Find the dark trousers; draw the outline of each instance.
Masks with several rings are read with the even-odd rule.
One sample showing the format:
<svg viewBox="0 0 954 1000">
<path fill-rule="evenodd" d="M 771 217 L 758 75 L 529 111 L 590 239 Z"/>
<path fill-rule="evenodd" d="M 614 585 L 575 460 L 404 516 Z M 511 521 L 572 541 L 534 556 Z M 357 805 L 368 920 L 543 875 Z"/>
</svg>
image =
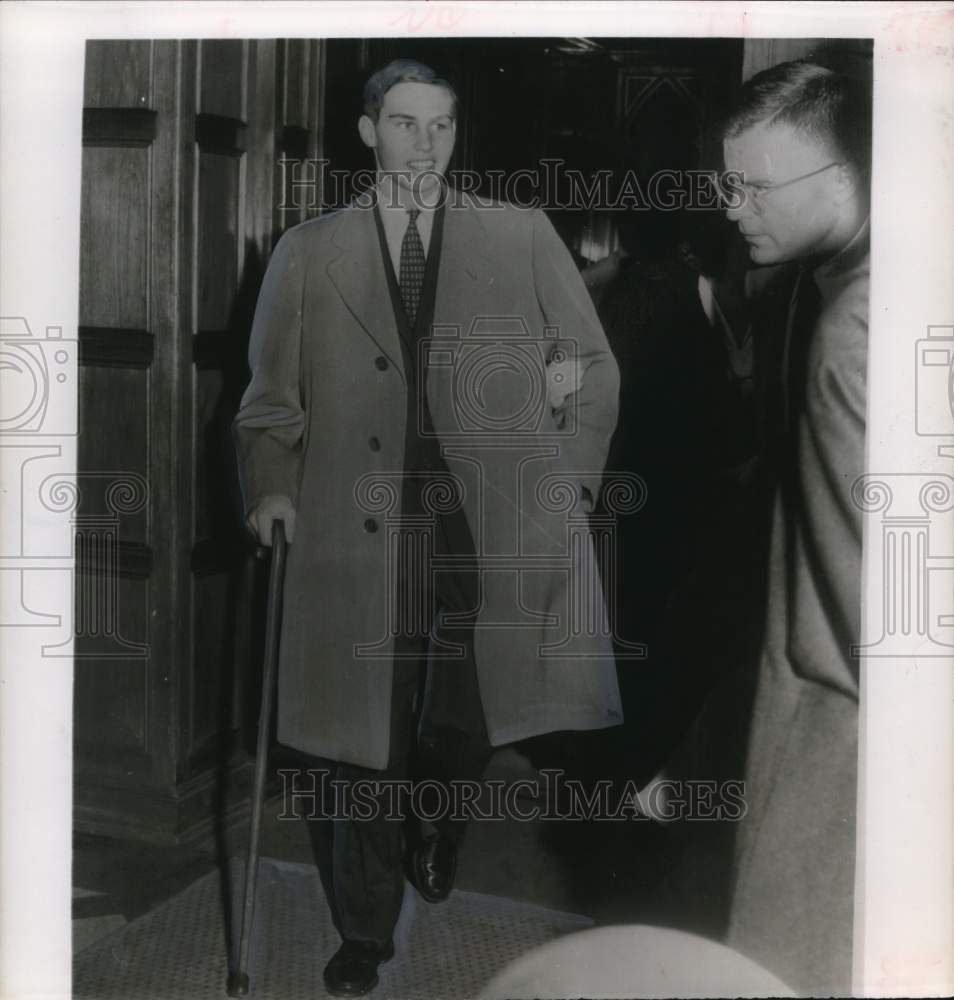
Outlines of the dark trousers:
<svg viewBox="0 0 954 1000">
<path fill-rule="evenodd" d="M 403 780 L 426 781 L 433 794 L 420 796 L 420 805 L 428 817 L 434 815 L 443 804 L 430 782 L 446 785 L 453 780 L 479 781 L 491 754 L 479 691 L 474 657 L 472 624 L 449 627 L 442 622 L 444 612 L 473 612 L 477 606 L 477 569 L 438 575 L 432 585 L 435 616 L 432 642 L 423 627 L 418 634 L 399 636 L 396 643 L 394 659 L 390 725 L 390 759 L 385 771 L 342 763 L 322 762 L 335 778 L 344 802 L 355 782 L 362 782 L 367 793 L 375 782 Z M 309 828 L 316 860 L 338 931 L 345 940 L 374 941 L 381 946 L 391 939 L 403 900 L 405 841 L 420 835 L 420 824 L 408 809 L 419 797 L 399 794 L 393 786 L 362 798 L 375 806 L 371 819 L 358 818 L 356 809 L 345 818 L 309 820 Z M 460 843 L 465 821 L 445 815 L 433 821 L 436 829 Z M 445 643 L 460 646 L 463 656 L 451 659 L 433 655 Z M 447 549 L 448 531 L 439 529 L 435 551 Z M 319 805 L 319 812 L 330 813 L 327 802 Z M 454 802 L 450 789 L 442 802 Z"/>
</svg>

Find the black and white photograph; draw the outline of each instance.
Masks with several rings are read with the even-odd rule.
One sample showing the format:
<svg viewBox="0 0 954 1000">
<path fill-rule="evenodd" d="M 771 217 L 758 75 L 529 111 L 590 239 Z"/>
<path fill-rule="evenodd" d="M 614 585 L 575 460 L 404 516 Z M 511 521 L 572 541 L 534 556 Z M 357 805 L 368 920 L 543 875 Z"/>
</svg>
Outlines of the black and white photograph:
<svg viewBox="0 0 954 1000">
<path fill-rule="evenodd" d="M 3 280 L 0 284 L 0 456 L 3 474 L 0 726 L 2 741 L 0 995 L 6 998 L 498 1000 L 535 997 L 944 996 L 954 983 L 951 802 L 954 621 L 954 304 L 952 300 L 954 4 L 847 4 L 66 4 L 59 29 L 48 3 L 13 3 L 0 16 Z M 44 49 L 52 76 L 29 68 Z"/>
</svg>

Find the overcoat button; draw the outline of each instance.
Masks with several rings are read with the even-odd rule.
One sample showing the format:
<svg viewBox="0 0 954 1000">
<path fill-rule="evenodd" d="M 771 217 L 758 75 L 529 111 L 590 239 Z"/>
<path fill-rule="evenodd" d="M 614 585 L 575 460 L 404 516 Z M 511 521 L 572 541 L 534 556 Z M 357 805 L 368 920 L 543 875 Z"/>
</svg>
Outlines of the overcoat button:
<svg viewBox="0 0 954 1000">
<path fill-rule="evenodd" d="M 377 369 L 383 371 L 388 368 L 388 363 L 387 359 L 383 356 L 377 356 L 375 359 L 375 365 Z"/>
<path fill-rule="evenodd" d="M 379 440 L 376 436 L 372 436 L 369 440 L 368 444 L 371 451 L 376 452 L 380 451 L 381 445 Z"/>
<path fill-rule="evenodd" d="M 378 530 L 378 526 L 377 522 L 373 519 L 370 518 L 364 521 L 364 528 L 366 532 L 370 533 L 374 533 Z"/>
</svg>

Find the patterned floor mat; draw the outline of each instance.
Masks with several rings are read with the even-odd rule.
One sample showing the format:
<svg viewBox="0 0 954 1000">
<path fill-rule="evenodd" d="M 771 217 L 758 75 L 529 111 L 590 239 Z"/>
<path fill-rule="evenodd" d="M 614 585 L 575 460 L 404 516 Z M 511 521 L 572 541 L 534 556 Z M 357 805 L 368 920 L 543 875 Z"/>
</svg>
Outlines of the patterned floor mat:
<svg viewBox="0 0 954 1000">
<path fill-rule="evenodd" d="M 218 1000 L 227 994 L 229 939 L 237 942 L 238 920 L 225 920 L 224 912 L 241 912 L 243 865 L 234 862 L 227 884 L 219 871 L 210 873 L 156 909 L 75 955 L 73 997 L 101 1000 Z M 395 937 L 396 957 L 381 968 L 380 984 L 373 993 L 374 1000 L 453 1000 L 474 997 L 489 978 L 514 959 L 542 943 L 592 925 L 586 917 L 476 893 L 455 891 L 445 903 L 430 906 L 408 887 Z M 322 985 L 322 967 L 340 944 L 314 867 L 262 858 L 249 970 L 252 1000 L 313 1000 L 327 996 Z"/>
</svg>

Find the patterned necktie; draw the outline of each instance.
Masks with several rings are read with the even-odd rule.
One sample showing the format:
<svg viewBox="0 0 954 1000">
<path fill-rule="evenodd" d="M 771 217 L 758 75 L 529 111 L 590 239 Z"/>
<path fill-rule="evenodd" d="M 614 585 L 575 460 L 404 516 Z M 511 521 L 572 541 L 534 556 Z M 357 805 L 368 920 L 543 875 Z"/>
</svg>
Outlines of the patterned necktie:
<svg viewBox="0 0 954 1000">
<path fill-rule="evenodd" d="M 422 293 L 425 267 L 425 255 L 422 241 L 416 223 L 421 209 L 408 209 L 409 221 L 402 243 L 400 255 L 400 271 L 399 282 L 404 306 L 410 325 L 414 324 Z"/>
</svg>

